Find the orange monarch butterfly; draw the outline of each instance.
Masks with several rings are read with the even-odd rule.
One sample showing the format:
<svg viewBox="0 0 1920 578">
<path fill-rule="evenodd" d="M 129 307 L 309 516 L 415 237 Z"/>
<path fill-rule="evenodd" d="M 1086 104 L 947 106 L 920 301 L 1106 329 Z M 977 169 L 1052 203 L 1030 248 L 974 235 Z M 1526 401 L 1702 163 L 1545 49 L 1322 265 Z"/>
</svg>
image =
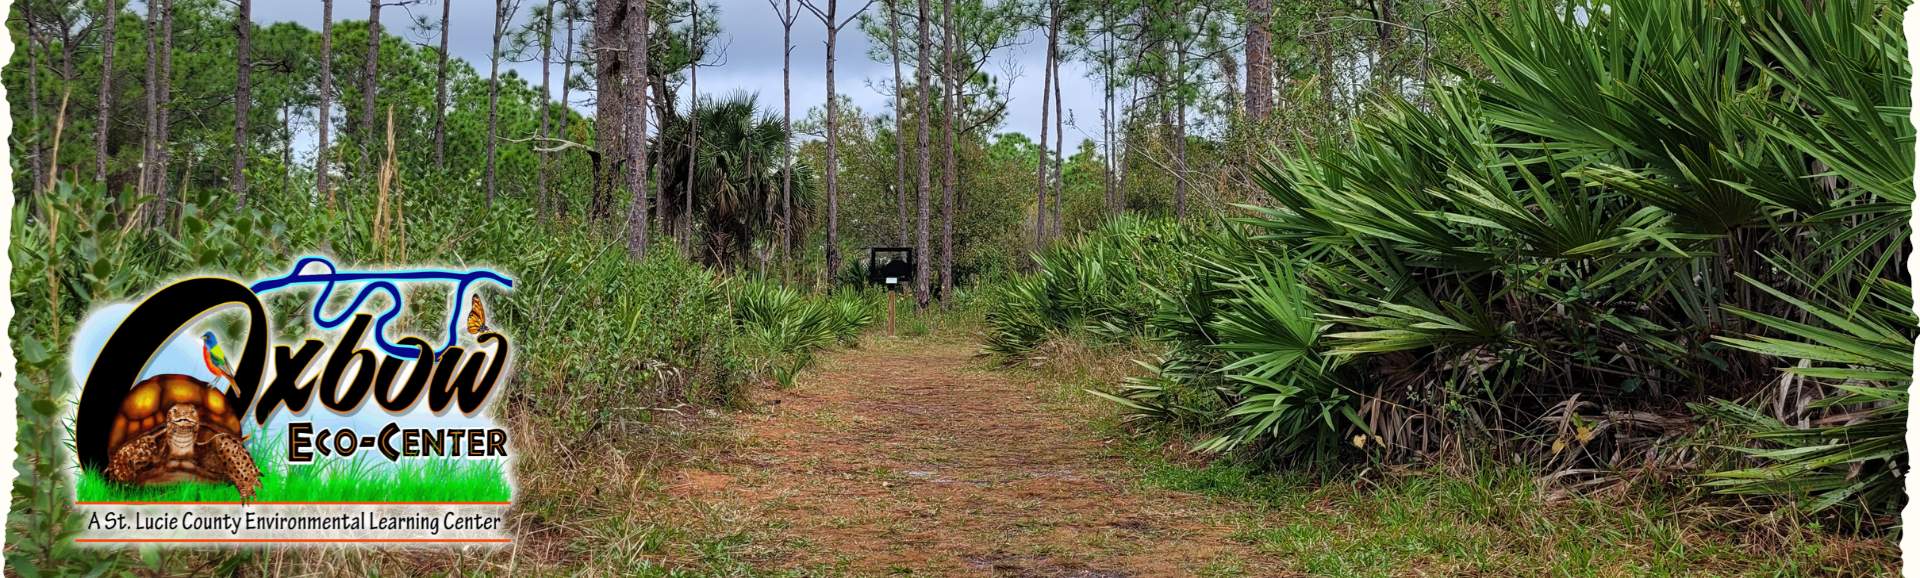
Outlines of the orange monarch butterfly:
<svg viewBox="0 0 1920 578">
<path fill-rule="evenodd" d="M 478 334 L 488 332 L 493 329 L 487 325 L 485 309 L 481 300 L 477 294 L 471 297 L 471 307 L 466 319 L 466 329 L 469 334 Z"/>
</svg>

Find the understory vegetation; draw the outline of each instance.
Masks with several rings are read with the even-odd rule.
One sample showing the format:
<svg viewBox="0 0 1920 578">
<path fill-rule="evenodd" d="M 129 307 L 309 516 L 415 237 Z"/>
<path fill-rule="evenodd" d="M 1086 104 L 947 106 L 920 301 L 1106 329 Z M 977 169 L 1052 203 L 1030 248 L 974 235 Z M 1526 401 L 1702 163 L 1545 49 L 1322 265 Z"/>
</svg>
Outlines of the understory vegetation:
<svg viewBox="0 0 1920 578">
<path fill-rule="evenodd" d="M 1387 97 L 1354 125 L 1352 140 L 1285 153 L 1255 172 L 1265 200 L 1218 224 L 1119 220 L 1039 255 L 1037 271 L 1002 285 L 988 309 L 990 350 L 1016 360 L 1053 340 L 1151 344 L 1142 376 L 1096 389 L 1141 426 L 1194 434 L 1196 451 L 1226 453 L 1270 467 L 1498 462 L 1527 464 L 1543 484 L 1586 491 L 1625 483 L 1679 488 L 1705 501 L 1748 496 L 1746 509 L 1808 516 L 1869 533 L 1892 527 L 1905 500 L 1900 483 L 1915 321 L 1906 270 L 1913 164 L 1905 45 L 1895 9 L 1878 3 L 1760 2 L 1706 4 L 1634 2 L 1579 14 L 1530 7 L 1475 20 L 1466 36 L 1485 71 L 1411 101 Z"/>
</svg>

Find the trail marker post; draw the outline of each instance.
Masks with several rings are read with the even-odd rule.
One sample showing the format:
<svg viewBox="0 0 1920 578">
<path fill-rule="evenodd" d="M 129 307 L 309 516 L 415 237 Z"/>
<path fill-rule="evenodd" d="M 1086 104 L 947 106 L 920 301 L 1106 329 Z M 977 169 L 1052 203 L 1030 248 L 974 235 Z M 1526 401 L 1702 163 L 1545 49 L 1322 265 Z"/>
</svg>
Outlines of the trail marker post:
<svg viewBox="0 0 1920 578">
<path fill-rule="evenodd" d="M 887 326 L 890 337 L 895 335 L 895 293 L 904 287 L 912 278 L 914 270 L 914 252 L 912 248 L 896 247 L 870 247 L 867 273 L 869 282 L 884 287 L 888 294 Z"/>
</svg>

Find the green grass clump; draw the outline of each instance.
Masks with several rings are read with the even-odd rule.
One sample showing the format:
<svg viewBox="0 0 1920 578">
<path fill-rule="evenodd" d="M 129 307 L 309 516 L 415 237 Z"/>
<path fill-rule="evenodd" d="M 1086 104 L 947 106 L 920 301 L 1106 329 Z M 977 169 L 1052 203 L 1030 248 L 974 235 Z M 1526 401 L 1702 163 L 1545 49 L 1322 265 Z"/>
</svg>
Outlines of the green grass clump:
<svg viewBox="0 0 1920 578">
<path fill-rule="evenodd" d="M 1410 575 L 1689 576 L 1878 575 L 1893 572 L 1899 552 L 1886 542 L 1820 533 L 1810 528 L 1750 529 L 1721 521 L 1709 510 L 1692 511 L 1680 498 L 1656 494 L 1598 499 L 1570 497 L 1549 501 L 1526 468 L 1489 464 L 1468 474 L 1425 472 L 1364 481 L 1301 473 L 1270 475 L 1244 463 L 1224 459 L 1198 466 L 1168 462 L 1154 454 L 1157 446 L 1132 449 L 1132 459 L 1143 468 L 1143 486 L 1216 496 L 1262 506 L 1261 512 L 1242 520 L 1234 538 L 1291 562 L 1291 570 L 1319 576 L 1389 577 Z M 1768 535 L 1784 531 L 1790 538 Z"/>
</svg>

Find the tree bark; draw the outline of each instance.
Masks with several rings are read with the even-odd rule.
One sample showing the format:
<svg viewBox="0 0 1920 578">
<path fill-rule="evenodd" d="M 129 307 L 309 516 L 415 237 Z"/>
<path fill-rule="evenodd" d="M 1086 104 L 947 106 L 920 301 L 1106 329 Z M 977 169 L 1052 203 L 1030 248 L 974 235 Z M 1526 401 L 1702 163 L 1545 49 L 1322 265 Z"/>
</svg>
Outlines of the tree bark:
<svg viewBox="0 0 1920 578">
<path fill-rule="evenodd" d="M 509 0 L 496 0 L 495 20 L 492 32 L 492 43 L 489 55 L 490 69 L 488 88 L 488 120 L 484 182 L 486 196 L 484 206 L 491 207 L 496 195 L 496 166 L 499 92 L 498 79 L 500 44 L 508 19 Z"/>
<path fill-rule="evenodd" d="M 838 102 L 835 84 L 836 51 L 838 26 L 837 13 L 837 0 L 828 0 L 824 20 L 826 26 L 825 71 L 827 127 L 825 181 L 827 201 L 826 262 L 826 278 L 830 284 L 839 271 L 841 256 L 839 251 L 837 230 L 838 220 Z"/>
<path fill-rule="evenodd" d="M 1051 64 L 1051 72 L 1055 79 L 1053 87 L 1054 113 L 1055 163 L 1053 185 L 1053 213 L 1052 218 L 1053 234 L 1056 238 L 1064 234 L 1064 221 L 1061 213 L 1064 191 L 1064 162 L 1066 157 L 1064 146 L 1064 115 L 1062 99 L 1062 82 L 1060 82 L 1060 59 L 1056 57 Z"/>
<path fill-rule="evenodd" d="M 146 5 L 147 11 L 144 34 L 146 60 L 144 70 L 143 101 L 145 115 L 139 176 L 136 189 L 139 196 L 148 197 L 154 192 L 153 177 L 159 159 L 155 144 L 158 131 L 158 86 L 160 13 L 163 3 L 157 0 L 147 0 Z M 141 212 L 141 217 L 151 219 L 154 208 L 150 201 Z M 38 114 L 37 102 L 29 101 L 36 118 Z"/>
<path fill-rule="evenodd" d="M 440 24 L 440 40 L 438 60 L 434 117 L 434 161 L 437 169 L 445 169 L 445 144 L 446 132 L 445 113 L 448 99 L 450 15 L 450 8 L 454 0 L 442 0 L 443 9 Z"/>
<path fill-rule="evenodd" d="M 592 47 L 595 67 L 595 147 L 609 170 L 595 172 L 597 177 L 588 209 L 590 219 L 598 221 L 611 218 L 612 197 L 625 167 L 623 159 L 627 156 L 626 143 L 625 66 L 627 28 L 622 20 L 626 9 L 625 0 L 597 0 L 594 4 Z"/>
<path fill-rule="evenodd" d="M 248 192 L 246 170 L 248 147 L 248 126 L 251 104 L 251 0 L 237 0 L 237 21 L 235 26 L 237 34 L 234 157 L 232 182 L 233 192 L 238 196 L 237 203 L 240 208 L 246 207 Z"/>
<path fill-rule="evenodd" d="M 1052 157 L 1046 156 L 1046 131 L 1053 128 L 1048 126 L 1048 115 L 1052 113 L 1054 93 L 1054 60 L 1060 36 L 1060 8 L 1053 4 L 1059 0 L 1046 0 L 1046 63 L 1041 64 L 1041 143 L 1041 160 L 1039 164 L 1039 188 L 1033 192 L 1033 250 L 1037 250 L 1046 244 L 1046 191 L 1051 186 L 1046 176 L 1046 165 L 1052 162 Z"/>
<path fill-rule="evenodd" d="M 928 23 L 929 0 L 918 0 L 918 21 L 919 51 L 916 68 L 916 78 L 920 94 L 917 139 L 918 172 L 917 193 L 917 229 L 915 259 L 915 296 L 917 305 L 923 308 L 929 304 L 931 298 L 929 281 L 930 160 L 929 123 L 932 95 L 928 65 L 931 61 L 931 41 Z"/>
<path fill-rule="evenodd" d="M 328 207 L 332 208 L 335 202 L 334 194 L 329 187 L 329 145 L 333 84 L 331 60 L 332 33 L 332 14 L 333 0 L 323 0 L 323 14 L 320 55 L 320 80 L 317 130 L 316 167 L 315 171 L 316 187 L 316 196 L 324 196 Z"/>
<path fill-rule="evenodd" d="M 563 5 L 565 9 L 563 21 L 565 22 L 566 32 L 563 46 L 560 105 L 558 112 L 558 121 L 557 132 L 564 138 L 570 138 L 569 128 L 571 119 L 571 67 L 573 63 L 575 19 L 577 12 L 577 6 L 574 0 L 566 0 Z M 565 215 L 567 210 L 567 195 L 556 193 L 549 197 L 550 207 L 545 207 L 555 216 Z"/>
<path fill-rule="evenodd" d="M 538 134 L 543 140 L 552 136 L 549 131 L 552 108 L 549 100 L 550 88 L 550 70 L 555 4 L 550 0 L 546 6 L 541 45 L 541 82 L 539 98 L 539 121 Z M 548 173 L 549 153 L 536 150 L 536 214 L 545 215 L 548 202 Z"/>
<path fill-rule="evenodd" d="M 632 101 L 628 108 L 632 113 L 629 117 L 631 128 L 627 136 L 627 147 L 629 156 L 628 173 L 631 202 L 627 219 L 628 251 L 630 257 L 639 258 L 645 255 L 648 243 L 648 209 L 646 195 L 647 148 L 646 135 L 647 78 L 650 38 L 647 0 L 629 1 L 626 23 L 629 33 L 628 52 L 633 61 L 625 63 L 626 93 Z"/>
<path fill-rule="evenodd" d="M 698 0 L 688 0 L 690 10 L 689 55 L 689 109 L 687 119 L 689 128 L 688 145 L 687 178 L 683 197 L 682 226 L 683 242 L 689 255 L 692 255 L 693 239 L 693 226 L 692 197 L 694 185 L 697 179 L 697 166 L 695 162 L 697 155 L 699 120 L 697 114 L 699 93 L 698 88 L 698 71 L 700 56 L 697 50 L 699 31 L 699 23 Z"/>
<path fill-rule="evenodd" d="M 95 149 L 96 153 L 95 166 L 96 180 L 104 184 L 107 178 L 108 146 L 108 130 L 112 105 L 113 58 L 115 54 L 116 22 L 119 10 L 115 0 L 106 0 L 101 16 L 103 20 L 101 67 L 101 78 L 99 86 L 96 124 L 95 131 Z"/>
<path fill-rule="evenodd" d="M 899 43 L 902 39 L 898 16 L 898 0 L 890 0 L 888 4 L 889 47 L 892 63 L 894 81 L 895 139 L 895 155 L 893 161 L 895 171 L 894 194 L 898 216 L 896 244 L 904 247 L 910 242 L 907 186 L 904 134 L 906 126 Z"/>
<path fill-rule="evenodd" d="M 791 0 L 786 0 L 785 9 L 780 16 L 783 28 L 783 161 L 781 192 L 782 216 L 782 236 L 781 252 L 784 271 L 791 268 L 792 250 L 794 243 L 791 196 L 793 161 L 791 99 L 792 94 L 790 77 L 792 44 L 791 39 L 791 30 L 797 14 Z"/>
<path fill-rule="evenodd" d="M 1103 136 L 1106 143 L 1105 157 L 1104 161 L 1107 169 L 1104 178 L 1105 192 L 1109 213 L 1116 216 L 1124 212 L 1124 200 L 1119 189 L 1117 177 L 1120 166 L 1114 134 L 1120 125 L 1115 117 L 1116 105 L 1113 69 L 1116 63 L 1114 47 L 1114 34 L 1112 18 L 1112 3 L 1107 3 L 1103 8 L 1103 18 L 1105 42 L 1105 62 L 1103 77 L 1104 98 L 1103 103 Z"/>
<path fill-rule="evenodd" d="M 154 123 L 152 129 L 153 149 L 150 193 L 154 198 L 153 226 L 158 227 L 165 223 L 171 210 L 168 193 L 168 169 L 170 158 L 168 147 L 170 140 L 169 122 L 172 34 L 172 0 L 149 0 L 159 6 L 158 21 L 158 43 L 155 56 L 155 82 L 148 89 L 153 93 Z"/>
<path fill-rule="evenodd" d="M 958 39 L 953 20 L 952 0 L 943 0 L 942 16 L 943 26 L 942 67 L 944 79 L 943 148 L 944 158 L 942 180 L 943 204 L 941 270 L 941 295 L 943 300 L 952 296 L 953 282 L 952 276 L 953 254 L 952 234 L 955 215 L 955 134 L 953 130 L 956 113 L 959 79 L 955 78 L 954 57 L 954 45 Z"/>
<path fill-rule="evenodd" d="M 1270 52 L 1272 40 L 1270 30 L 1272 13 L 1271 0 L 1247 0 L 1246 5 L 1249 19 L 1247 27 L 1246 48 L 1246 110 L 1248 119 L 1257 124 L 1269 120 L 1273 91 L 1273 73 Z"/>
<path fill-rule="evenodd" d="M 380 24 L 381 0 L 369 0 L 368 37 L 368 45 L 364 67 L 362 98 L 362 110 L 359 118 L 361 131 L 359 147 L 359 171 L 365 171 L 369 163 L 369 146 L 375 139 L 375 131 L 376 97 L 378 88 L 377 73 L 382 29 Z"/>
<path fill-rule="evenodd" d="M 1037 179 L 1034 242 L 1036 252 L 1044 245 L 1047 233 L 1047 194 L 1050 187 L 1049 172 L 1050 162 L 1048 136 L 1051 105 L 1050 101 L 1054 77 L 1054 61 L 1056 57 L 1058 16 L 1057 0 L 1048 0 L 1047 45 L 1044 55 L 1043 74 L 1043 87 L 1040 100 L 1042 114 L 1038 147 Z"/>
<path fill-rule="evenodd" d="M 1175 102 L 1174 144 L 1176 153 L 1175 184 L 1175 214 L 1177 219 L 1183 219 L 1186 215 L 1186 205 L 1188 190 L 1187 171 L 1186 120 L 1187 111 L 1185 89 L 1188 77 L 1186 66 L 1187 48 L 1184 36 L 1187 16 L 1184 12 L 1184 3 L 1176 2 L 1172 16 L 1180 22 L 1182 38 L 1177 42 L 1168 43 L 1175 53 L 1175 62 L 1174 73 L 1178 77 L 1162 89 L 1171 92 Z"/>
<path fill-rule="evenodd" d="M 45 179 L 45 160 L 42 156 L 40 139 L 44 133 L 40 128 L 41 112 L 38 77 L 40 69 L 31 3 L 23 0 L 20 6 L 22 26 L 25 35 L 26 69 L 30 124 L 34 129 L 30 134 L 30 138 L 17 139 L 27 143 L 27 155 L 29 162 L 31 178 L 27 189 L 30 194 L 38 192 Z M 150 40 L 149 45 L 149 63 L 153 62 L 154 46 Z"/>
</svg>

